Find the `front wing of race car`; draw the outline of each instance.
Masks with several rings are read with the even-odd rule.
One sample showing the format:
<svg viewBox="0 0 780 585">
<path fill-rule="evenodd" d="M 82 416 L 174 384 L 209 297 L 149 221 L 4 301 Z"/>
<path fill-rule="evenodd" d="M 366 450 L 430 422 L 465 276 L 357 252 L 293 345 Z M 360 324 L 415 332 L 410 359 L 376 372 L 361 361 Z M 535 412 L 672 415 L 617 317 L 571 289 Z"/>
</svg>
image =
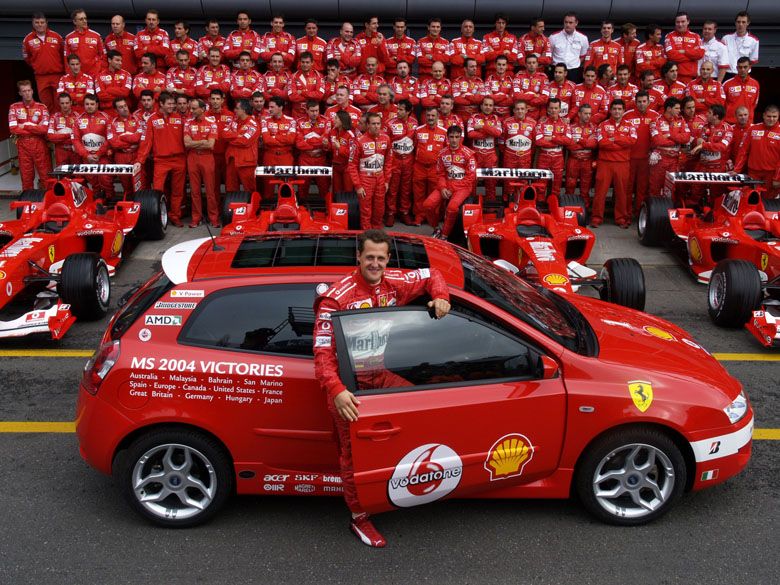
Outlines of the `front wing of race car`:
<svg viewBox="0 0 780 585">
<path fill-rule="evenodd" d="M 62 338 L 67 331 L 76 320 L 70 309 L 70 305 L 60 302 L 44 310 L 35 310 L 27 312 L 14 319 L 6 321 L 0 321 L 0 338 L 8 338 L 21 337 L 37 333 L 49 333 L 54 341 Z"/>
<path fill-rule="evenodd" d="M 774 301 L 778 304 L 773 304 L 769 301 L 759 310 L 754 311 L 752 316 L 745 326 L 748 331 L 761 343 L 766 347 L 776 348 L 780 347 L 780 302 Z"/>
</svg>

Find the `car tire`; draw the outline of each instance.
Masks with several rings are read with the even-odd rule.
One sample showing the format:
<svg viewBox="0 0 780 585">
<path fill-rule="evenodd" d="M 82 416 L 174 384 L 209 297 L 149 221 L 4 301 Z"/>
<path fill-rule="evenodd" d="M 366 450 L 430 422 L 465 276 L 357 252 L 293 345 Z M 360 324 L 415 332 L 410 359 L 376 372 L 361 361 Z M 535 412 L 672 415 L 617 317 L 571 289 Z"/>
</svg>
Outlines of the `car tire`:
<svg viewBox="0 0 780 585">
<path fill-rule="evenodd" d="M 721 327 L 734 328 L 742 327 L 751 318 L 753 310 L 758 309 L 761 303 L 762 295 L 761 279 L 757 268 L 750 262 L 740 259 L 727 259 L 719 262 L 711 273 L 708 289 L 708 312 L 713 323 Z"/>
<path fill-rule="evenodd" d="M 167 197 L 163 192 L 156 190 L 139 190 L 133 196 L 133 200 L 140 205 L 140 210 L 138 219 L 135 227 L 132 233 L 141 240 L 162 240 L 165 236 L 168 225 L 168 218 Z"/>
<path fill-rule="evenodd" d="M 637 223 L 637 231 L 639 238 L 641 244 L 648 247 L 664 245 L 672 240 L 674 235 L 671 226 L 669 218 L 668 211 L 674 207 L 672 200 L 666 197 L 647 197 L 641 206 Z"/>
<path fill-rule="evenodd" d="M 224 506 L 234 489 L 234 472 L 232 463 L 221 444 L 215 440 L 196 431 L 187 429 L 163 429 L 149 431 L 132 442 L 130 446 L 116 457 L 113 468 L 113 474 L 130 506 L 144 518 L 157 525 L 172 528 L 184 528 L 199 525 L 210 519 Z"/>
<path fill-rule="evenodd" d="M 581 195 L 568 193 L 561 193 L 558 199 L 560 207 L 577 207 L 581 210 L 577 214 L 578 225 L 582 227 L 587 226 L 589 217 L 588 216 L 588 212 L 584 201 Z"/>
<path fill-rule="evenodd" d="M 347 205 L 348 230 L 361 230 L 359 197 L 355 191 L 350 191 L 348 192 L 338 192 L 333 195 L 333 201 L 336 203 L 346 203 Z"/>
<path fill-rule="evenodd" d="M 221 221 L 223 226 L 232 223 L 233 211 L 230 207 L 231 203 L 249 203 L 251 199 L 251 193 L 247 191 L 239 191 L 235 192 L 227 192 L 224 196 L 221 213 Z"/>
<path fill-rule="evenodd" d="M 45 195 L 45 190 L 33 189 L 29 189 L 21 192 L 17 198 L 17 201 L 24 201 L 32 203 L 43 202 Z M 23 208 L 16 208 L 16 218 L 19 219 L 22 217 Z"/>
<path fill-rule="evenodd" d="M 102 318 L 107 314 L 110 300 L 111 285 L 108 269 L 104 260 L 94 253 L 78 253 L 66 257 L 62 266 L 58 288 L 59 295 L 63 302 L 71 305 L 71 311 L 77 318 L 85 320 L 97 320 Z"/>
<path fill-rule="evenodd" d="M 580 458 L 575 473 L 575 486 L 577 494 L 587 511 L 601 521 L 610 524 L 624 526 L 638 526 L 655 520 L 670 510 L 682 496 L 687 480 L 687 468 L 685 460 L 680 450 L 671 438 L 658 429 L 647 427 L 626 427 L 609 433 L 595 440 Z"/>
<path fill-rule="evenodd" d="M 772 212 L 776 211 L 780 211 L 780 198 L 776 198 L 774 199 L 764 200 L 764 207 L 765 211 L 769 211 Z"/>
<path fill-rule="evenodd" d="M 642 311 L 645 307 L 646 295 L 645 281 L 642 266 L 633 258 L 614 258 L 607 261 L 602 268 L 600 278 L 605 282 L 599 291 L 600 299 L 622 306 Z"/>
</svg>

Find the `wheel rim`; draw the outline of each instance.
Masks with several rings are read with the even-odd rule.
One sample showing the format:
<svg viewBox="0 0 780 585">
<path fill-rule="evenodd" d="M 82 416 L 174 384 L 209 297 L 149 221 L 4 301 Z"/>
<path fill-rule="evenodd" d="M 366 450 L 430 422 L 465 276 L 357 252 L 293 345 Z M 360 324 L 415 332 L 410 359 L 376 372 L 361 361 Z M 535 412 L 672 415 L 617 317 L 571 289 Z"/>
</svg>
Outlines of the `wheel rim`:
<svg viewBox="0 0 780 585">
<path fill-rule="evenodd" d="M 212 463 L 199 451 L 186 445 L 178 444 L 162 444 L 154 447 L 145 453 L 135 464 L 132 475 L 132 488 L 137 501 L 154 516 L 169 520 L 182 520 L 194 517 L 206 510 L 213 500 L 217 489 L 217 477 Z"/>
<path fill-rule="evenodd" d="M 108 306 L 110 294 L 110 279 L 108 271 L 104 264 L 100 264 L 97 271 L 95 283 L 95 290 L 99 304 L 104 308 Z"/>
<path fill-rule="evenodd" d="M 673 493 L 676 475 L 671 461 L 667 455 L 655 447 L 645 444 L 629 444 L 614 450 L 601 460 L 594 473 L 592 487 L 594 496 L 601 507 L 612 515 L 624 518 L 642 518 L 661 509 Z"/>
<path fill-rule="evenodd" d="M 721 272 L 712 273 L 708 291 L 708 301 L 711 308 L 718 311 L 722 308 L 724 300 L 726 296 L 726 281 L 725 274 Z"/>
<path fill-rule="evenodd" d="M 637 223 L 637 229 L 640 237 L 643 237 L 646 231 L 647 219 L 647 212 L 646 205 L 643 204 L 640 209 L 638 218 Z"/>
<path fill-rule="evenodd" d="M 163 195 L 160 199 L 159 210 L 160 208 L 160 220 L 163 231 L 167 229 L 168 221 L 167 203 L 166 199 Z"/>
</svg>

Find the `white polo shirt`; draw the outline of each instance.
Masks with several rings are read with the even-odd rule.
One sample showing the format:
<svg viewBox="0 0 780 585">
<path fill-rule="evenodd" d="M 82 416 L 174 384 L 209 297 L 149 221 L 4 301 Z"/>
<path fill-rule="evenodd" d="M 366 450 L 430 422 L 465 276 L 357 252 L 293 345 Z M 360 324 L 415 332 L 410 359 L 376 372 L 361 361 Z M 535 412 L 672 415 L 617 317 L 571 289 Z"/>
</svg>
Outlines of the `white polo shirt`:
<svg viewBox="0 0 780 585">
<path fill-rule="evenodd" d="M 744 57 L 748 57 L 753 65 L 757 63 L 759 58 L 759 39 L 748 32 L 743 36 L 739 36 L 735 33 L 725 35 L 722 40 L 727 45 L 729 56 L 729 67 L 728 72 L 735 74 L 737 73 L 736 65 L 739 58 Z"/>
<path fill-rule="evenodd" d="M 587 36 L 575 30 L 570 36 L 562 30 L 549 37 L 551 48 L 553 65 L 560 63 L 564 63 L 568 69 L 574 69 L 580 67 L 581 61 L 588 51 L 589 43 Z"/>
<path fill-rule="evenodd" d="M 729 52 L 727 47 L 724 42 L 714 37 L 706 42 L 702 39 L 702 45 L 705 50 L 705 54 L 698 64 L 698 71 L 700 72 L 702 62 L 709 61 L 715 65 L 715 70 L 713 77 L 717 78 L 719 70 L 729 68 Z"/>
</svg>

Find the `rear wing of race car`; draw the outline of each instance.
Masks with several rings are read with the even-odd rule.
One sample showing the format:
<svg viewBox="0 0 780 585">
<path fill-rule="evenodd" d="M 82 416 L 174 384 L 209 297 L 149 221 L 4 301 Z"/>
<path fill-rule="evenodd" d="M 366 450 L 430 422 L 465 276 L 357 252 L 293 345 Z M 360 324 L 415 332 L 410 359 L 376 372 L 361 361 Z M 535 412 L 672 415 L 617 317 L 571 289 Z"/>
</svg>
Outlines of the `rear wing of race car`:
<svg viewBox="0 0 780 585">
<path fill-rule="evenodd" d="M 684 184 L 704 184 L 718 186 L 734 186 L 738 187 L 752 185 L 760 185 L 763 181 L 756 180 L 745 174 L 737 174 L 710 172 L 667 172 L 665 177 L 664 190 L 662 194 L 667 197 L 672 197 L 674 193 L 674 186 Z"/>
<path fill-rule="evenodd" d="M 63 176 L 78 175 L 130 175 L 134 177 L 133 183 L 136 190 L 141 190 L 140 173 L 136 174 L 133 164 L 87 164 L 61 165 L 57 166 L 50 175 L 58 178 Z"/>
<path fill-rule="evenodd" d="M 506 168 L 476 168 L 476 178 L 514 179 L 521 181 L 553 180 L 553 174 L 550 170 L 542 169 Z"/>
<path fill-rule="evenodd" d="M 277 177 L 281 179 L 289 178 L 308 177 L 319 177 L 332 176 L 332 167 L 326 166 L 311 166 L 289 165 L 283 165 L 281 166 L 257 166 L 255 170 L 255 176 L 270 176 Z"/>
</svg>

